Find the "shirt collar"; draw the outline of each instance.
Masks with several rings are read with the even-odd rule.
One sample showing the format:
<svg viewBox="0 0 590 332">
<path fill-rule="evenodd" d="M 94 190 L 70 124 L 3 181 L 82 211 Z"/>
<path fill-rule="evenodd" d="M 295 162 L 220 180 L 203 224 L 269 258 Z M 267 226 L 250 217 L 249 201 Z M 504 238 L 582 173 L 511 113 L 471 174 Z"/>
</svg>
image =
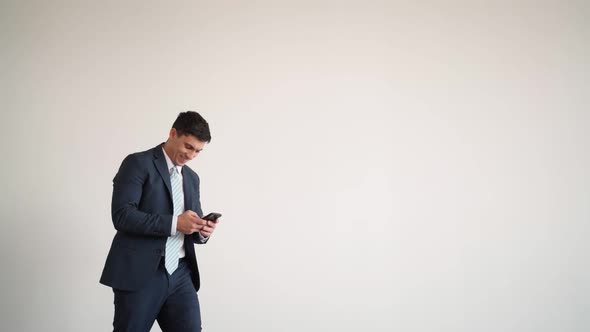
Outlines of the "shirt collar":
<svg viewBox="0 0 590 332">
<path fill-rule="evenodd" d="M 178 174 L 182 175 L 182 166 L 177 166 L 173 164 L 173 163 L 167 154 L 163 147 L 162 148 L 166 160 L 167 166 L 168 171 L 169 171 L 174 167 L 177 169 L 178 173 Z"/>
</svg>

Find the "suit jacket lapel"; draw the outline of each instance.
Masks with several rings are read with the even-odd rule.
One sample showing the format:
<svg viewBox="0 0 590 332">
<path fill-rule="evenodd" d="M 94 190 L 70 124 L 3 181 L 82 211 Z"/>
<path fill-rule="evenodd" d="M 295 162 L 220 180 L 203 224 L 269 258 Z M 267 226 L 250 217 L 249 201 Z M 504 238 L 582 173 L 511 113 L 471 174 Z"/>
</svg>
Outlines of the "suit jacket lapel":
<svg viewBox="0 0 590 332">
<path fill-rule="evenodd" d="M 189 172 L 185 172 L 185 167 L 182 168 L 183 180 L 183 186 L 185 206 L 185 210 L 193 210 L 191 203 L 192 201 L 193 194 L 192 190 L 192 186 L 190 184 L 191 179 L 189 177 Z"/>
<path fill-rule="evenodd" d="M 154 163 L 163 180 L 170 195 L 172 198 L 172 193 L 170 176 L 165 157 L 164 158 L 162 146 L 160 145 L 154 148 Z"/>
</svg>

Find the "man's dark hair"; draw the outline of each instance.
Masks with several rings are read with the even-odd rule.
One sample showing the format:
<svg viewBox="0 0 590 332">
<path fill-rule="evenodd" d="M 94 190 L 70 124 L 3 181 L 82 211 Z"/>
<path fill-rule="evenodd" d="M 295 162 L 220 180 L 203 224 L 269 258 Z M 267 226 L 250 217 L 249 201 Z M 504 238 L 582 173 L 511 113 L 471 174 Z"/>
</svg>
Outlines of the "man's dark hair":
<svg viewBox="0 0 590 332">
<path fill-rule="evenodd" d="M 176 129 L 177 133 L 181 136 L 182 135 L 191 135 L 195 137 L 199 140 L 203 142 L 211 142 L 211 136 L 209 126 L 207 122 L 199 113 L 192 111 L 187 111 L 179 114 L 172 127 Z"/>
</svg>

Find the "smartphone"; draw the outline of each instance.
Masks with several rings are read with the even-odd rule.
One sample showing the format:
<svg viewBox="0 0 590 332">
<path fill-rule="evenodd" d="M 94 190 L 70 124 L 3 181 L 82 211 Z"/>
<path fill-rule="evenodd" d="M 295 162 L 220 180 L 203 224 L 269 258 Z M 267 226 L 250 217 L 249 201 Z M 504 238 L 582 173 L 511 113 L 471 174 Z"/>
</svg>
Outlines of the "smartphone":
<svg viewBox="0 0 590 332">
<path fill-rule="evenodd" d="M 207 216 L 202 217 L 202 219 L 215 222 L 218 218 L 222 216 L 222 214 L 221 213 L 217 213 L 213 212 L 206 215 Z"/>
</svg>

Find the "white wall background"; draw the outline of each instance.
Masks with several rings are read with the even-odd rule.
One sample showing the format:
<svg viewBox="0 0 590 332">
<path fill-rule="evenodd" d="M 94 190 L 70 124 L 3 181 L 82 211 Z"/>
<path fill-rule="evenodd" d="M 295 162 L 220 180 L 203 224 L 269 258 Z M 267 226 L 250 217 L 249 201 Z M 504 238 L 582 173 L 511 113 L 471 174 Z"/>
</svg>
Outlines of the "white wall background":
<svg viewBox="0 0 590 332">
<path fill-rule="evenodd" d="M 590 216 L 589 7 L 586 1 L 465 1 L 421 3 L 357 1 L 222 2 L 16 1 L 0 2 L 1 185 L 1 329 L 7 331 L 106 331 L 112 329 L 112 291 L 97 283 L 114 231 L 110 218 L 111 181 L 124 156 L 162 143 L 177 113 L 190 109 L 200 111 L 211 124 L 213 141 L 191 165 L 202 177 L 203 210 L 223 212 L 224 219 L 211 243 L 197 248 L 202 274 L 201 299 L 204 331 L 443 331 L 578 332 L 590 330 L 590 245 L 588 241 Z"/>
</svg>

